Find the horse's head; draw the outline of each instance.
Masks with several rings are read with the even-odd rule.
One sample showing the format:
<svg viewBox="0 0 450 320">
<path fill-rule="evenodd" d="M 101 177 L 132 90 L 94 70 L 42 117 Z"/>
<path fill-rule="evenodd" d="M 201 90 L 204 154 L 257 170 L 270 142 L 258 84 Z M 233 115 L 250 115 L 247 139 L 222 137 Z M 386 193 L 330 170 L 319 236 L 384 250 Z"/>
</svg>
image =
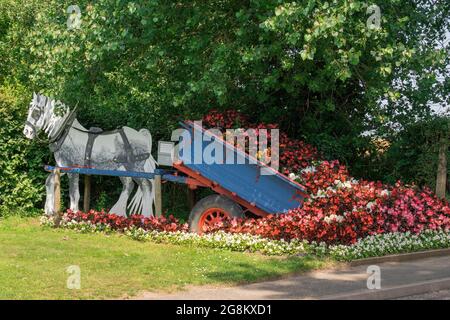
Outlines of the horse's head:
<svg viewBox="0 0 450 320">
<path fill-rule="evenodd" d="M 39 94 L 33 93 L 33 98 L 29 106 L 28 114 L 27 118 L 23 132 L 27 139 L 34 139 L 37 135 L 42 129 L 44 125 L 45 121 L 45 108 L 48 98 Z"/>
<path fill-rule="evenodd" d="M 34 93 L 33 94 L 33 98 L 30 104 L 27 118 L 23 132 L 28 139 L 34 139 L 40 131 L 45 131 L 50 138 L 57 131 L 67 117 L 70 111 L 69 108 L 60 101 L 56 101 L 46 96 Z"/>
</svg>

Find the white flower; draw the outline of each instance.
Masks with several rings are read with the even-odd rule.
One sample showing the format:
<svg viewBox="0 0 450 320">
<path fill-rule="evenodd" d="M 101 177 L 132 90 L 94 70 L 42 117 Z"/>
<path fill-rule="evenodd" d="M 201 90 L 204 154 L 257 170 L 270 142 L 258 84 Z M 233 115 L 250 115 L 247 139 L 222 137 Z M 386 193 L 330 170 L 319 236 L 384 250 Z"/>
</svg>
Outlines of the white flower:
<svg viewBox="0 0 450 320">
<path fill-rule="evenodd" d="M 372 207 L 377 203 L 374 201 L 369 202 L 367 203 L 366 207 L 369 211 L 369 213 L 372 209 Z"/>
</svg>

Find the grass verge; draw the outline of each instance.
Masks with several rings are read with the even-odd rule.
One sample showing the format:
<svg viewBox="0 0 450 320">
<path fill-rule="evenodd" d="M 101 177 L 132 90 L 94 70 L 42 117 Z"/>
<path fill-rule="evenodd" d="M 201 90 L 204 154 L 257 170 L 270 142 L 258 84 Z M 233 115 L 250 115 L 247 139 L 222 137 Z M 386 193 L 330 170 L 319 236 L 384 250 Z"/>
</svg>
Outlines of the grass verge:
<svg viewBox="0 0 450 320">
<path fill-rule="evenodd" d="M 171 291 L 181 289 L 187 285 L 222 284 L 228 285 L 251 282 L 329 266 L 332 262 L 308 256 L 280 258 L 247 253 L 234 252 L 223 250 L 134 241 L 122 235 L 82 234 L 66 229 L 52 229 L 40 227 L 38 218 L 28 218 L 11 217 L 0 220 L 0 299 L 102 299 L 136 295 L 142 291 Z M 81 289 L 67 289 L 67 280 L 69 276 L 66 270 L 70 265 L 78 265 L 81 270 Z"/>
</svg>

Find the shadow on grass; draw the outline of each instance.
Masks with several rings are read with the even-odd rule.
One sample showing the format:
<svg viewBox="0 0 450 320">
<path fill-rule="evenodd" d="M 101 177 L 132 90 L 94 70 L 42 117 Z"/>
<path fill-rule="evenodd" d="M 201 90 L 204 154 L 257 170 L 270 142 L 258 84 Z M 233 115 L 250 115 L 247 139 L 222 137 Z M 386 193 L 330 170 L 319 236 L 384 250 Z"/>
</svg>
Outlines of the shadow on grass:
<svg viewBox="0 0 450 320">
<path fill-rule="evenodd" d="M 305 273 L 305 272 L 321 268 L 327 265 L 331 265 L 331 262 L 311 256 L 307 256 L 301 257 L 270 258 L 267 265 L 254 266 L 255 264 L 240 262 L 234 264 L 232 269 L 228 270 L 207 272 L 205 276 L 214 282 L 221 282 L 237 284 L 246 284 L 258 281 L 262 281 L 275 280 Z"/>
<path fill-rule="evenodd" d="M 367 270 L 367 265 L 356 266 L 339 268 L 292 274 L 277 275 L 262 269 L 256 272 L 253 267 L 245 263 L 240 263 L 236 270 L 220 272 L 212 272 L 207 275 L 211 278 L 220 281 L 241 280 L 243 285 L 230 289 L 226 292 L 217 292 L 214 299 L 232 299 L 234 294 L 240 296 L 236 298 L 247 299 L 311 299 L 353 293 L 366 293 L 375 291 L 368 289 L 367 285 L 370 274 Z M 381 269 L 381 289 L 446 278 L 450 278 L 450 270 L 447 266 L 450 262 L 450 256 L 419 260 L 400 263 L 384 263 L 379 265 Z M 319 268 L 320 264 L 315 260 L 307 257 L 300 259 L 291 257 L 289 262 L 299 270 L 310 270 Z M 245 280 L 250 280 L 254 274 L 259 274 L 259 280 L 266 277 L 266 281 L 244 284 Z"/>
</svg>

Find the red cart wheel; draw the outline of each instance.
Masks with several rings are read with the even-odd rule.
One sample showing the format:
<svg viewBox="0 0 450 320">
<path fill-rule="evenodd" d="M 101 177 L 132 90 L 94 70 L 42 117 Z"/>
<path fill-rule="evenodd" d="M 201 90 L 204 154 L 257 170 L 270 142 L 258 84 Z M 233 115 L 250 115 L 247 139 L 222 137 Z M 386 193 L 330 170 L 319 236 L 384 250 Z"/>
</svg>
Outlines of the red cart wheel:
<svg viewBox="0 0 450 320">
<path fill-rule="evenodd" d="M 203 233 L 206 227 L 212 226 L 217 223 L 228 217 L 234 217 L 241 218 L 245 216 L 240 206 L 224 196 L 216 195 L 210 195 L 200 200 L 193 208 L 189 217 L 189 225 L 192 232 Z"/>
<path fill-rule="evenodd" d="M 228 212 L 227 212 L 221 208 L 210 208 L 203 212 L 199 220 L 199 227 L 207 226 L 211 226 L 219 222 L 220 222 L 229 216 Z"/>
</svg>

